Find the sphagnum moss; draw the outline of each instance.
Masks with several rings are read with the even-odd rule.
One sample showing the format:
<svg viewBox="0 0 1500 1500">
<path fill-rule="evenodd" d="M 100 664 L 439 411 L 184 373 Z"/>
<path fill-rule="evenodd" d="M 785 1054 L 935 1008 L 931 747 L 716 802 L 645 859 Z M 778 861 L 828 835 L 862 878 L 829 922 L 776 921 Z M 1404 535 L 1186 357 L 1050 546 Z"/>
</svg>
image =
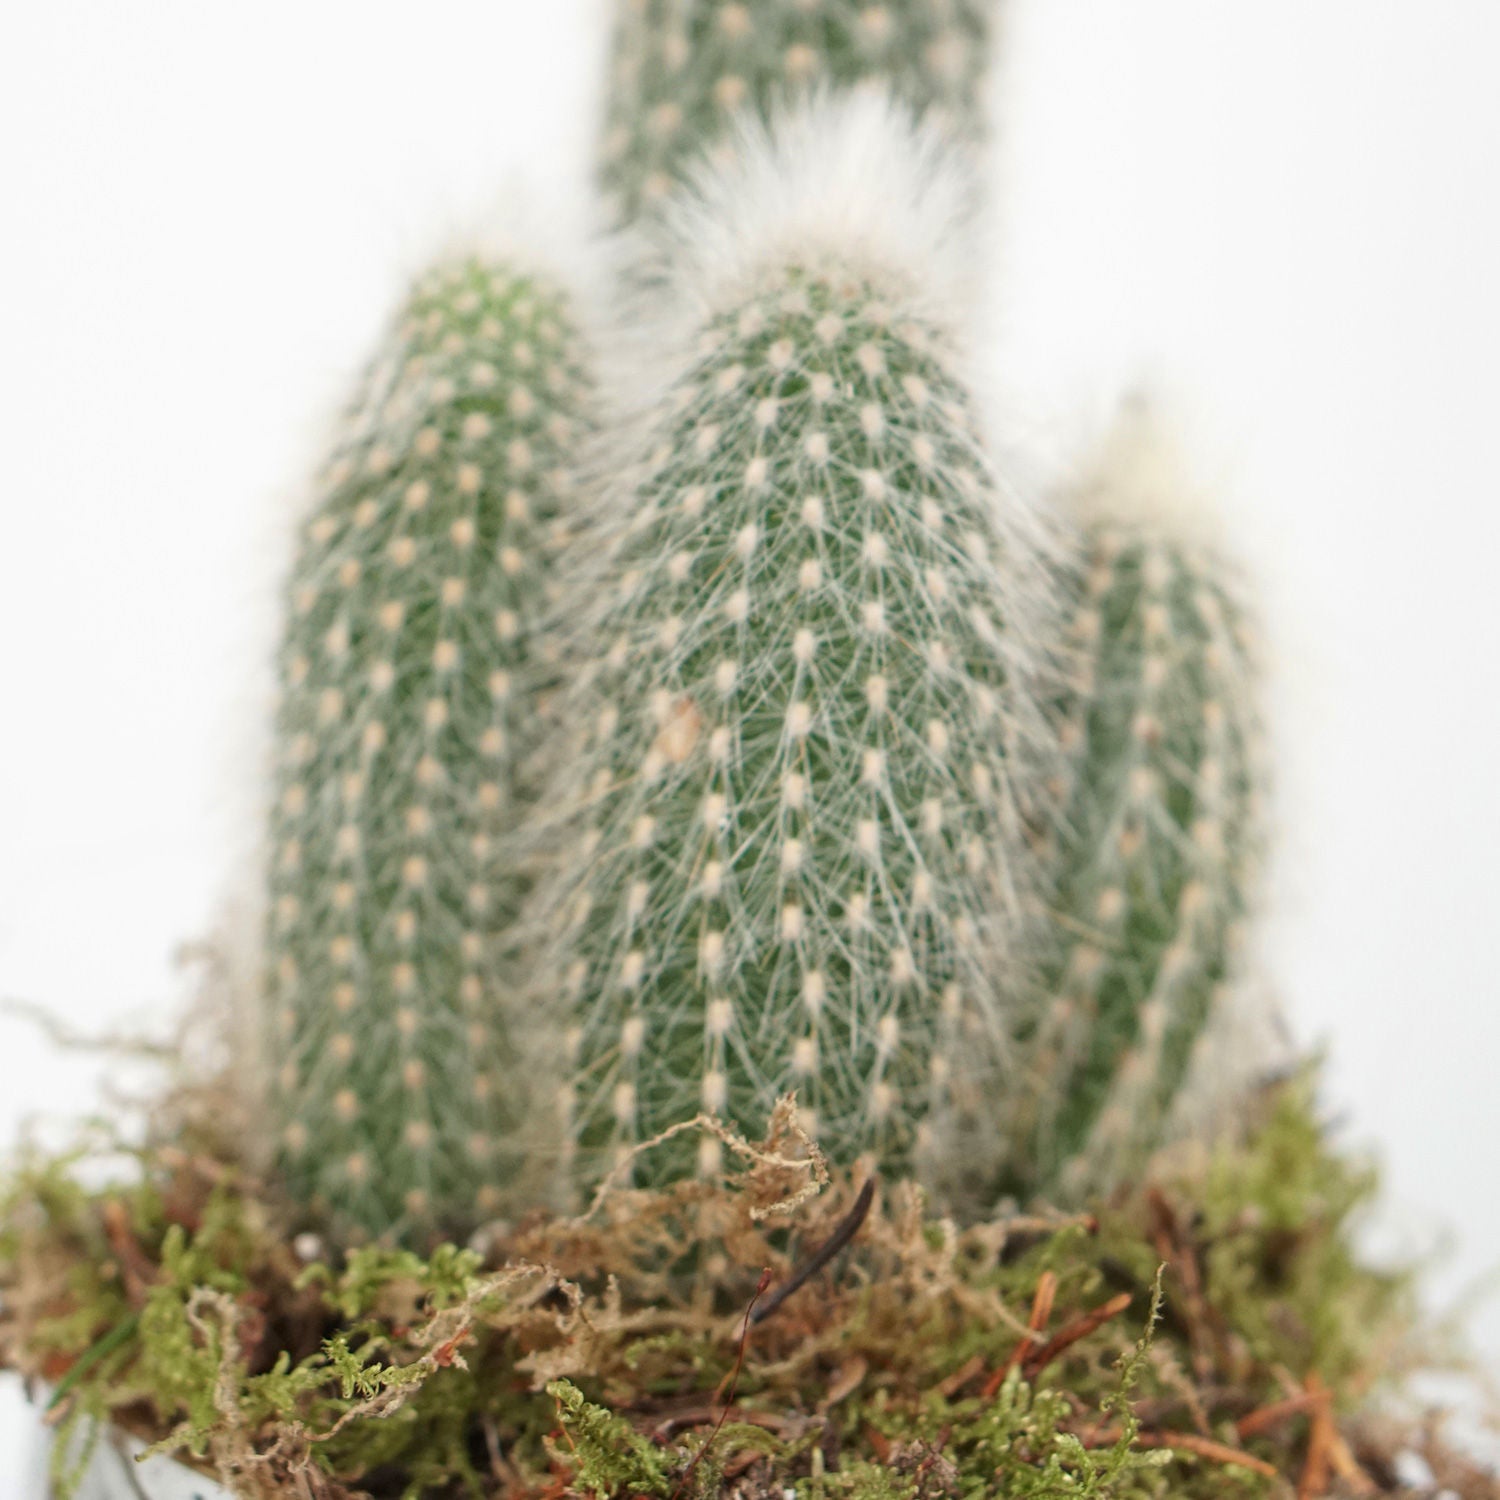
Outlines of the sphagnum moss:
<svg viewBox="0 0 1500 1500">
<path fill-rule="evenodd" d="M 88 1191 L 73 1181 L 74 1159 L 22 1167 L 0 1195 L 0 1359 L 60 1389 L 63 1427 L 112 1418 L 260 1499 L 456 1494 L 479 1497 L 778 1496 L 790 1488 L 805 1500 L 962 1500 L 988 1494 L 1192 1500 L 1283 1495 L 1306 1471 L 1313 1400 L 1285 1401 L 1330 1386 L 1336 1471 L 1351 1494 L 1408 1494 L 1391 1475 L 1390 1453 L 1347 1419 L 1410 1351 L 1410 1280 L 1367 1268 L 1352 1247 L 1358 1214 L 1374 1187 L 1368 1171 L 1328 1150 L 1300 1083 L 1272 1096 L 1252 1137 L 1198 1165 L 1160 1163 L 1156 1186 L 1121 1194 L 1089 1215 L 1012 1218 L 966 1228 L 928 1219 L 909 1185 L 881 1189 L 849 1252 L 745 1336 L 746 1312 L 765 1267 L 782 1280 L 848 1213 L 860 1183 L 840 1174 L 816 1200 L 777 1210 L 809 1171 L 778 1143 L 734 1180 L 610 1194 L 587 1219 L 536 1219 L 471 1251 L 446 1246 L 429 1258 L 372 1246 L 336 1265 L 302 1264 L 248 1178 L 183 1148 L 139 1150 L 137 1181 Z M 1432 1459 L 1475 1500 L 1500 1497 L 1500 1487 L 1436 1447 Z"/>
</svg>

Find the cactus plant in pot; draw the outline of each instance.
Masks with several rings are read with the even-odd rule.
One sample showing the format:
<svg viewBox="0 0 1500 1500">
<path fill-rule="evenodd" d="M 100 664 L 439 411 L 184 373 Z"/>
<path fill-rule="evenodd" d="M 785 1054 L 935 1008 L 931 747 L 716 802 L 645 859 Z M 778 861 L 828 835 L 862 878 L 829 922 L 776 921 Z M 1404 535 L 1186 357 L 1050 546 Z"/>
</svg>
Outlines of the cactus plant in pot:
<svg viewBox="0 0 1500 1500">
<path fill-rule="evenodd" d="M 0 1199 L 0 1357 L 44 1391 L 58 1495 L 714 1497 L 1185 1496 L 1402 1492 L 1366 1398 L 1412 1343 L 1410 1278 L 1364 1265 L 1352 1235 L 1371 1177 L 1326 1144 L 1305 1071 L 1236 1091 L 1236 1128 L 1210 1143 L 1197 1128 L 1204 1093 L 1226 1078 L 1262 823 L 1255 669 L 1226 567 L 1168 516 L 1182 486 L 1131 422 L 1062 494 L 1031 496 L 1008 475 L 969 362 L 976 77 L 986 8 L 956 3 L 625 4 L 621 8 L 604 176 L 625 230 L 601 265 L 621 326 L 596 327 L 564 280 L 523 250 L 455 256 L 420 277 L 355 392 L 303 522 L 286 591 L 257 982 L 233 997 L 257 1041 L 217 1078 L 178 1073 L 122 1153 L 131 1171 L 86 1187 L 73 1159 L 21 1158 Z M 1429 1460 L 1474 1494 L 1495 1494 L 1433 1440 Z M 797 94 L 876 79 L 884 92 Z"/>
</svg>

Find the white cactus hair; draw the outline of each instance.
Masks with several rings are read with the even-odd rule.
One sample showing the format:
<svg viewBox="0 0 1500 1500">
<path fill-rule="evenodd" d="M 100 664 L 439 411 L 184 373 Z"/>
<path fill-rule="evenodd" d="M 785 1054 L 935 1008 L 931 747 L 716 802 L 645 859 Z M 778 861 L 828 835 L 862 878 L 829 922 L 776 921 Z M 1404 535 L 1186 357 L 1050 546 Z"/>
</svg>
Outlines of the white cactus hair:
<svg viewBox="0 0 1500 1500">
<path fill-rule="evenodd" d="M 1091 455 L 1068 495 L 1072 517 L 1086 525 L 1101 522 L 1147 527 L 1182 544 L 1221 552 L 1226 545 L 1224 517 L 1214 498 L 1219 486 L 1203 482 L 1183 437 L 1183 403 L 1150 381 L 1136 386 L 1115 403 L 1103 438 L 1089 445 Z"/>
<path fill-rule="evenodd" d="M 605 269 L 609 238 L 600 207 L 577 185 L 565 178 L 543 180 L 515 170 L 508 174 L 502 186 L 471 211 L 454 211 L 438 232 L 416 232 L 403 258 L 403 285 L 415 284 L 434 267 L 470 259 L 508 266 L 517 274 L 551 285 L 566 298 L 585 342 L 595 326 L 605 320 L 608 297 Z"/>
<path fill-rule="evenodd" d="M 1183 1084 L 1164 1126 L 1163 1139 L 1169 1144 L 1185 1140 L 1214 1140 L 1242 1129 L 1244 1100 L 1256 1090 L 1296 1074 L 1301 1059 L 1281 1001 L 1270 986 L 1245 967 L 1239 974 L 1222 1002 L 1211 1010 L 1206 1027 L 1196 1042 Z"/>
<path fill-rule="evenodd" d="M 953 342 L 960 353 L 980 290 L 972 270 L 981 199 L 972 152 L 915 116 L 878 84 L 841 92 L 822 90 L 767 124 L 750 112 L 739 115 L 726 139 L 688 171 L 686 182 L 648 221 L 620 236 L 612 248 L 627 295 L 619 299 L 613 352 L 630 379 L 604 382 L 649 404 L 678 370 L 675 352 L 712 313 L 753 296 L 761 279 L 794 262 L 814 273 L 841 271 L 876 279 L 903 314 L 918 318 Z"/>
</svg>

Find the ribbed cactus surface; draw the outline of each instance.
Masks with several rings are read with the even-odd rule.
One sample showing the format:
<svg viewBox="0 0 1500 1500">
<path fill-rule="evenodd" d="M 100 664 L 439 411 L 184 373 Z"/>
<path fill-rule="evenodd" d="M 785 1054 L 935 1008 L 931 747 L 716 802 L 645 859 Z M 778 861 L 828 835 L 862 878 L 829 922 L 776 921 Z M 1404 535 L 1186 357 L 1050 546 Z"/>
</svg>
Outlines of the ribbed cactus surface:
<svg viewBox="0 0 1500 1500">
<path fill-rule="evenodd" d="M 897 1171 L 921 1157 L 965 1078 L 972 1084 L 998 1064 L 1004 1029 L 994 1001 L 1026 872 L 1011 789 L 1018 745 L 1030 734 L 1015 664 L 1022 654 L 1011 606 L 1035 589 L 1034 558 L 1001 528 L 1002 508 L 943 336 L 896 311 L 880 278 L 775 264 L 755 292 L 712 316 L 695 356 L 683 359 L 642 450 L 651 454 L 622 509 L 629 519 L 589 630 L 603 654 L 575 695 L 577 796 L 587 811 L 544 911 L 556 917 L 558 987 L 565 993 L 568 1070 L 561 1100 L 575 1181 L 591 1182 L 623 1152 L 703 1109 L 759 1138 L 776 1098 L 794 1089 L 817 1141 L 837 1161 L 869 1150 Z M 640 1160 L 636 1180 L 663 1181 L 693 1170 L 695 1142 L 682 1136 Z M 718 1160 L 712 1139 L 695 1143 L 703 1171 Z"/>
<path fill-rule="evenodd" d="M 981 98 L 996 0 L 888 0 L 884 3 L 834 0 L 619 0 L 613 47 L 603 166 L 604 185 L 625 218 L 666 194 L 685 166 L 723 139 L 728 122 L 742 109 L 770 118 L 779 102 L 815 88 L 873 82 L 886 86 L 895 100 L 965 135 L 979 135 Z"/>
<path fill-rule="evenodd" d="M 521 895 L 507 838 L 527 797 L 524 762 L 537 743 L 547 658 L 536 629 L 569 509 L 567 462 L 580 431 L 585 384 L 563 294 L 504 262 L 474 258 L 439 267 L 418 284 L 386 347 L 366 373 L 304 528 L 289 587 L 277 726 L 278 794 L 272 817 L 268 975 L 279 1169 L 293 1195 L 350 1235 L 459 1230 L 490 1205 L 517 1080 L 498 1021 L 498 941 Z"/>
<path fill-rule="evenodd" d="M 1012 1141 L 1021 1180 L 1068 1194 L 1117 1180 L 1157 1144 L 1214 1008 L 1225 1004 L 1262 844 L 1256 681 L 1246 629 L 1223 563 L 1163 515 L 1133 514 L 1142 498 L 1135 445 L 1152 439 L 1127 434 L 1116 450 L 1129 479 L 1105 469 L 1088 499 L 1087 564 L 1078 579 L 1070 635 L 1078 676 L 1063 736 L 1065 761 L 1054 790 L 1063 815 L 1051 841 L 1056 868 L 1049 938 L 1040 970 L 1045 1009 L 1027 1055 L 1024 1119 Z M 1181 483 L 1159 473 L 1147 483 Z"/>
</svg>

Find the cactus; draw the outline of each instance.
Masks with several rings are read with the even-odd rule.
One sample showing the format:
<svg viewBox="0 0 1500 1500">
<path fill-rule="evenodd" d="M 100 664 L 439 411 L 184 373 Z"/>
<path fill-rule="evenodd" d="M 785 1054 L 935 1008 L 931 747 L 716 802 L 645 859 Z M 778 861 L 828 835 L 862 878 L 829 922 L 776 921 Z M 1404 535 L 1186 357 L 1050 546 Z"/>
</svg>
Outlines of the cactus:
<svg viewBox="0 0 1500 1500">
<path fill-rule="evenodd" d="M 1053 837 L 1053 922 L 1040 971 L 1046 1006 L 1028 1045 L 1023 1117 L 1008 1129 L 1019 1181 L 1070 1197 L 1117 1180 L 1159 1142 L 1212 1016 L 1225 1007 L 1262 841 L 1255 674 L 1244 618 L 1223 564 L 1170 514 L 1183 489 L 1144 413 L 1124 417 L 1095 480 L 1082 496 L 1088 560 L 1076 583 L 1071 635 L 1078 675 L 1063 731 L 1064 768 L 1053 788 L 1063 813 Z"/>
<path fill-rule="evenodd" d="M 1004 1062 L 997 984 L 1028 878 L 1012 784 L 1040 726 L 1022 684 L 1042 571 L 1016 502 L 999 489 L 976 434 L 949 327 L 936 312 L 941 271 L 902 234 L 903 197 L 918 240 L 963 256 L 949 169 L 902 138 L 879 108 L 859 100 L 802 117 L 702 191 L 708 201 L 684 215 L 685 258 L 709 258 L 680 273 L 677 302 L 708 308 L 704 323 L 668 355 L 664 394 L 648 416 L 629 493 L 611 507 L 624 517 L 587 631 L 602 653 L 574 693 L 572 779 L 558 803 L 585 809 L 537 919 L 557 932 L 549 976 L 566 998 L 567 1075 L 560 1092 L 574 1181 L 590 1182 L 638 1143 L 707 1110 L 759 1138 L 776 1097 L 795 1088 L 809 1129 L 834 1161 L 873 1151 L 894 1171 L 922 1162 L 966 1077 Z M 842 212 L 837 234 L 800 234 L 799 209 L 816 221 L 826 180 L 848 186 L 854 161 L 868 164 L 865 223 Z M 664 1181 L 692 1168 L 695 1141 L 682 1134 L 635 1163 L 637 1181 Z M 697 1141 L 699 1170 L 715 1168 L 717 1141 Z M 763 214 L 765 185 L 790 227 Z"/>
<path fill-rule="evenodd" d="M 620 0 L 614 38 L 601 177 L 623 220 L 662 197 L 700 153 L 724 140 L 727 122 L 742 108 L 768 120 L 779 101 L 813 87 L 877 82 L 885 85 L 895 99 L 964 135 L 980 135 L 981 98 L 995 0 L 750 0 L 744 4 L 713 0 Z"/>
<path fill-rule="evenodd" d="M 506 840 L 528 795 L 525 761 L 537 740 L 546 664 L 536 628 L 565 522 L 568 454 L 582 423 L 584 383 L 563 294 L 506 262 L 465 257 L 421 279 L 382 354 L 367 371 L 300 539 L 280 660 L 278 796 L 271 816 L 269 946 L 271 1110 L 279 1132 L 278 1170 L 294 1198 L 350 1236 L 458 1231 L 493 1204 L 514 1081 L 498 1016 L 499 940 L 522 894 Z"/>
</svg>

